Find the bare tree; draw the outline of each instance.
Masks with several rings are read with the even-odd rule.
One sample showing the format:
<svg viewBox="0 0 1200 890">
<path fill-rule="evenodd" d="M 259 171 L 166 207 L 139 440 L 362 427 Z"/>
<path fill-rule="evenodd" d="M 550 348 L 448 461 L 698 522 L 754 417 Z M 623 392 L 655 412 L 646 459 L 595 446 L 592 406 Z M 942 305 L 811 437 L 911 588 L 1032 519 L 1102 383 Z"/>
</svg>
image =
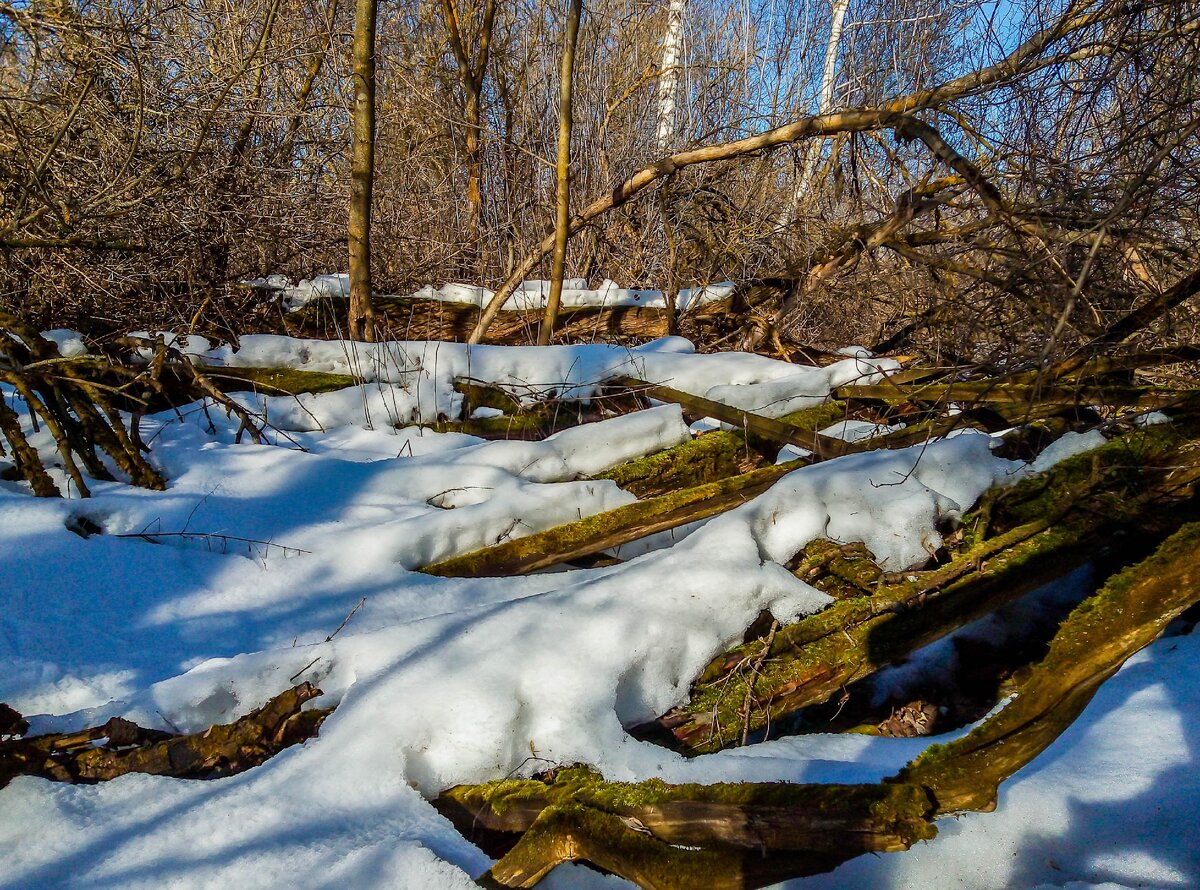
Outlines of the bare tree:
<svg viewBox="0 0 1200 890">
<path fill-rule="evenodd" d="M 583 5 L 582 0 L 569 0 L 560 71 L 560 109 L 556 179 L 557 184 L 556 213 L 551 284 L 542 325 L 538 338 L 538 345 L 549 345 L 558 315 L 562 292 L 570 225 L 570 197 L 571 141 L 573 116 L 573 79 L 576 47 Z"/>
<path fill-rule="evenodd" d="M 440 0 L 443 21 L 458 70 L 463 97 L 464 149 L 467 171 L 467 197 L 468 201 L 467 248 L 468 257 L 477 265 L 483 204 L 482 184 L 483 180 L 482 112 L 483 86 L 490 58 L 497 4 L 495 0 L 484 0 L 481 20 L 476 38 L 477 47 L 472 58 L 466 32 L 456 0 Z"/>
<path fill-rule="evenodd" d="M 372 298 L 371 247 L 371 231 L 375 157 L 375 59 L 377 0 L 357 0 L 356 7 L 353 49 L 353 69 L 354 91 L 352 161 L 348 235 L 350 292 L 349 333 L 353 339 L 374 340 L 374 315 Z"/>
<path fill-rule="evenodd" d="M 821 79 L 817 110 L 819 114 L 826 114 L 833 110 L 833 96 L 836 80 L 838 52 L 842 36 L 845 18 L 849 5 L 849 0 L 833 0 L 832 18 L 829 37 Z M 812 140 L 805 149 L 803 166 L 797 180 L 789 217 L 797 204 L 802 200 L 809 188 L 820 154 L 821 144 L 820 140 Z"/>
</svg>

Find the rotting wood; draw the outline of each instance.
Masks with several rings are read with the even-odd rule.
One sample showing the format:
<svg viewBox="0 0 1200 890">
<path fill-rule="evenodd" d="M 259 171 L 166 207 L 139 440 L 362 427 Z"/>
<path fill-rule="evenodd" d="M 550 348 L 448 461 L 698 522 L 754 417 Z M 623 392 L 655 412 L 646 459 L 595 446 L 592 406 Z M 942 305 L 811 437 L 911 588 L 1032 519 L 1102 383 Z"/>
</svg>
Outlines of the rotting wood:
<svg viewBox="0 0 1200 890">
<path fill-rule="evenodd" d="M 1092 386 L 1070 387 L 1015 384 L 990 380 L 983 380 L 902 388 L 893 384 L 850 385 L 837 388 L 834 394 L 837 399 L 866 399 L 897 403 L 944 405 L 952 402 L 967 403 L 973 402 L 988 403 L 1067 406 L 1076 404 L 1152 408 L 1163 407 L 1189 395 L 1188 390 L 1178 392 L 1149 387 L 1115 386 Z"/>
<path fill-rule="evenodd" d="M 741 431 L 720 429 L 705 432 L 677 446 L 623 463 L 593 477 L 597 479 L 608 479 L 641 498 L 660 495 L 743 473 L 773 462 L 775 449 L 763 450 L 761 443 L 747 438 Z M 827 402 L 822 404 L 787 415 L 779 420 L 801 431 L 814 431 L 828 426 L 846 417 L 846 405 L 840 402 Z"/>
<path fill-rule="evenodd" d="M 739 887 L 752 858 L 762 860 L 765 852 L 793 854 L 782 873 L 776 864 L 774 876 L 827 870 L 832 858 L 843 859 L 860 853 L 898 851 L 936 834 L 930 820 L 931 802 L 923 789 L 913 785 L 825 785 L 761 784 L 671 785 L 655 780 L 637 784 L 611 783 L 586 768 L 564 768 L 538 780 L 507 780 L 476 786 L 459 786 L 443 792 L 434 803 L 470 839 L 486 840 L 497 832 L 526 835 L 488 874 L 499 886 L 532 886 L 554 866 L 569 859 L 585 859 L 647 887 Z M 591 840 L 572 855 L 563 835 L 580 840 L 585 833 Z"/>
<path fill-rule="evenodd" d="M 688 701 L 634 732 L 645 738 L 667 738 L 687 753 L 703 753 L 736 744 L 746 723 L 756 731 L 804 707 L 824 702 L 847 686 L 1089 559 L 1111 531 L 1129 523 L 1149 523 L 1165 505 L 1190 494 L 1200 473 L 1196 442 L 1168 428 L 1135 433 L 1063 462 L 1047 473 L 1026 479 L 1014 488 L 989 492 L 966 518 L 964 549 L 947 564 L 929 571 L 908 571 L 882 576 L 871 594 L 860 595 L 853 590 L 824 609 L 778 631 L 769 657 L 755 675 L 752 689 L 744 667 L 761 654 L 761 644 L 749 643 L 718 656 L 699 676 Z M 739 706 L 749 696 L 759 707 L 744 715 Z"/>
<path fill-rule="evenodd" d="M 700 417 L 712 417 L 743 431 L 746 435 L 781 444 L 789 444 L 808 450 L 822 459 L 836 456 L 847 452 L 847 443 L 842 440 L 821 435 L 814 431 L 800 429 L 782 421 L 769 418 L 741 409 L 665 386 L 646 382 L 635 378 L 621 378 L 612 382 L 639 392 L 651 398 L 681 405 L 685 409 Z"/>
<path fill-rule="evenodd" d="M 529 535 L 449 558 L 421 569 L 425 573 L 450 577 L 484 577 L 526 573 L 606 551 L 659 532 L 668 530 L 730 510 L 764 491 L 785 474 L 809 463 L 810 459 L 800 459 L 662 495 Z M 966 419 L 955 417 L 928 427 L 915 426 L 911 429 L 854 443 L 838 442 L 849 453 L 884 448 L 906 447 L 965 425 Z M 797 437 L 810 434 L 796 426 Z"/>
<path fill-rule="evenodd" d="M 1020 686 L 1018 695 L 993 717 L 959 740 L 930 748 L 896 777 L 898 783 L 915 782 L 931 789 L 939 814 L 967 810 L 989 811 L 995 807 L 998 786 L 1046 748 L 1077 718 L 1102 684 L 1118 670 L 1127 659 L 1159 637 L 1173 619 L 1200 600 L 1200 565 L 1195 558 L 1200 546 L 1200 523 L 1194 522 L 1179 528 L 1150 558 L 1110 578 L 1098 593 L 1082 602 L 1064 622 L 1045 656 Z"/>
<path fill-rule="evenodd" d="M 782 476 L 804 464 L 802 460 L 753 470 L 747 473 L 630 504 L 567 524 L 444 560 L 420 569 L 427 574 L 451 577 L 490 577 L 523 574 L 614 548 L 658 532 L 668 530 L 725 512 L 763 492 Z"/>
<path fill-rule="evenodd" d="M 146 729 L 122 718 L 113 718 L 104 725 L 87 730 L 0 741 L 0 789 L 18 775 L 30 775 L 65 782 L 101 782 L 134 772 L 185 778 L 212 778 L 237 773 L 262 763 L 280 751 L 314 736 L 331 709 L 301 710 L 304 703 L 322 695 L 321 690 L 306 682 L 280 693 L 264 705 L 229 724 L 220 724 L 187 736 Z"/>
<path fill-rule="evenodd" d="M 1200 541 L 1200 522 L 1183 525 L 1145 561 L 1114 576 L 1070 614 L 1054 637 L 1046 655 L 1026 673 L 1011 701 L 960 740 L 932 746 L 899 773 L 876 786 L 798 785 L 666 785 L 657 779 L 635 784 L 608 782 L 583 767 L 564 768 L 530 780 L 507 780 L 448 789 L 435 802 L 467 838 L 483 845 L 500 860 L 479 882 L 485 886 L 532 887 L 562 861 L 587 861 L 649 889 L 686 890 L 702 887 L 754 888 L 785 879 L 829 870 L 880 843 L 880 833 L 860 830 L 890 819 L 897 843 L 876 849 L 903 850 L 916 839 L 935 835 L 934 818 L 956 812 L 994 810 L 998 785 L 1029 763 L 1074 722 L 1098 689 L 1132 655 L 1155 640 L 1175 617 L 1200 600 L 1200 568 L 1193 558 Z M 901 797 L 874 798 L 872 788 L 891 788 Z M 839 809 L 831 815 L 819 802 L 828 793 Z M 788 801 L 765 818 L 755 808 Z M 802 855 L 780 862 L 777 853 L 790 848 Z"/>
<path fill-rule="evenodd" d="M 671 448 L 620 464 L 591 478 L 610 481 L 641 498 L 664 495 L 670 492 L 712 482 L 754 469 L 765 461 L 759 452 L 750 449 L 742 436 L 731 431 L 714 430 L 695 437 Z"/>
<path fill-rule="evenodd" d="M 295 395 L 307 393 L 323 393 L 336 391 L 355 385 L 358 381 L 349 375 L 276 367 L 203 366 L 200 370 L 224 392 L 261 391 L 268 395 Z"/>
</svg>

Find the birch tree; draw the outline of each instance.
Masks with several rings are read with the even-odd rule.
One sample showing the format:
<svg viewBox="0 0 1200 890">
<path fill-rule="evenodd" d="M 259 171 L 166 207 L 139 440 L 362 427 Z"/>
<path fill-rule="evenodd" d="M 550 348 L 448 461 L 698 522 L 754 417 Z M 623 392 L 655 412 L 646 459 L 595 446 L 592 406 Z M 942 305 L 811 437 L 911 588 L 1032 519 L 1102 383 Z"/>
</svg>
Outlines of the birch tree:
<svg viewBox="0 0 1200 890">
<path fill-rule="evenodd" d="M 831 25 L 822 72 L 817 111 L 819 115 L 829 114 L 833 109 L 833 96 L 836 83 L 837 63 L 849 0 L 833 0 Z M 808 191 L 821 153 L 822 140 L 811 140 L 805 148 L 803 165 L 794 190 L 792 203 L 780 221 L 781 225 L 788 225 Z"/>
<path fill-rule="evenodd" d="M 669 150 L 677 132 L 678 96 L 681 84 L 681 61 L 683 53 L 684 19 L 687 0 L 669 0 L 667 23 L 664 34 L 662 59 L 658 98 L 656 144 L 660 154 L 666 154 Z"/>
</svg>

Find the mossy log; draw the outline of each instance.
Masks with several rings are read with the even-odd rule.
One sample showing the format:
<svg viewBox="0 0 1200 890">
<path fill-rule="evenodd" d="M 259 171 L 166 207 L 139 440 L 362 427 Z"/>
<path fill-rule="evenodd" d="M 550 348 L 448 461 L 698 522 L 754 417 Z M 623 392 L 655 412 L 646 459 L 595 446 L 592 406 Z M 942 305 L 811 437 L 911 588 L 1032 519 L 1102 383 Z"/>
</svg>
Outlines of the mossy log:
<svg viewBox="0 0 1200 890">
<path fill-rule="evenodd" d="M 903 850 L 916 840 L 935 836 L 934 818 L 956 812 L 993 810 L 999 785 L 1029 763 L 1072 724 L 1098 689 L 1128 658 L 1157 638 L 1172 620 L 1200 600 L 1200 566 L 1193 557 L 1200 547 L 1200 522 L 1182 526 L 1147 559 L 1113 577 L 1070 614 L 1052 640 L 1047 654 L 1024 675 L 1016 696 L 962 739 L 932 746 L 899 773 L 876 786 L 723 784 L 715 786 L 611 783 L 585 768 L 562 769 L 535 780 L 507 780 L 448 789 L 435 803 L 465 835 L 501 858 L 480 883 L 486 886 L 531 887 L 562 861 L 587 861 L 648 888 L 748 888 L 831 869 L 864 851 Z M 879 788 L 893 789 L 895 796 L 878 797 Z M 797 854 L 781 860 L 779 852 Z"/>
<path fill-rule="evenodd" d="M 723 475 L 732 465 L 732 449 L 737 443 L 753 452 L 755 446 L 745 439 L 709 432 L 694 442 L 636 460 L 597 477 L 630 484 L 635 494 L 651 494 L 666 488 L 664 477 L 686 484 L 698 478 L 718 477 L 713 481 L 674 491 L 531 535 L 454 557 L 421 569 L 426 573 L 446 576 L 479 577 L 526 573 L 600 553 L 648 536 L 728 511 L 766 490 L 779 478 L 811 461 L 807 458 L 776 465 L 758 467 L 735 476 Z M 789 415 L 796 437 L 811 436 L 811 427 L 834 415 L 845 416 L 842 403 L 829 403 Z M 876 439 L 850 443 L 835 440 L 846 453 L 876 448 Z M 682 466 L 681 461 L 700 460 L 701 473 Z M 879 437 L 880 448 L 896 442 L 888 437 Z M 746 458 L 751 464 L 763 459 L 761 453 Z"/>
<path fill-rule="evenodd" d="M 747 438 L 739 431 L 722 429 L 706 432 L 674 447 L 623 463 L 592 478 L 611 480 L 640 498 L 660 495 L 748 472 L 773 461 L 775 453 L 773 448 L 764 450 L 760 443 Z M 846 405 L 840 402 L 828 402 L 784 416 L 781 421 L 798 430 L 813 431 L 826 427 L 846 417 Z"/>
<path fill-rule="evenodd" d="M 323 393 L 336 391 L 355 385 L 358 381 L 350 375 L 277 367 L 205 366 L 202 370 L 223 392 L 260 391 L 268 395 L 296 395 L 306 393 Z"/>
<path fill-rule="evenodd" d="M 929 570 L 881 575 L 870 594 L 845 584 L 841 598 L 823 610 L 779 629 L 767 643 L 755 639 L 718 656 L 698 677 L 689 701 L 634 732 L 642 737 L 664 739 L 688 753 L 703 753 L 738 744 L 748 731 L 759 731 L 799 709 L 827 701 L 847 686 L 1089 560 L 1113 533 L 1135 525 L 1169 534 L 1171 515 L 1163 507 L 1191 494 L 1200 474 L 1200 458 L 1193 440 L 1166 426 L 1134 433 L 1066 461 L 1011 488 L 989 491 L 965 521 L 962 549 L 945 565 Z"/>
<path fill-rule="evenodd" d="M 1151 557 L 1109 579 L 1097 594 L 1087 599 L 1070 614 L 1050 644 L 1048 653 L 1019 687 L 1019 694 L 995 715 L 958 741 L 932 747 L 896 777 L 900 783 L 918 783 L 932 790 L 939 813 L 994 809 L 998 786 L 1040 753 L 1074 721 L 1097 691 L 1130 657 L 1155 640 L 1176 617 L 1200 600 L 1200 521 L 1182 526 Z"/>
<path fill-rule="evenodd" d="M 755 468 L 762 463 L 762 455 L 750 449 L 742 436 L 726 430 L 714 430 L 662 451 L 620 464 L 594 477 L 611 481 L 641 498 L 663 495 L 675 491 L 717 481 Z"/>
<path fill-rule="evenodd" d="M 476 786 L 459 786 L 442 793 L 434 804 L 469 838 L 503 842 L 503 836 L 524 835 L 490 872 L 489 879 L 503 886 L 531 886 L 562 860 L 584 859 L 649 888 L 747 887 L 748 863 L 760 860 L 759 878 L 827 870 L 837 861 L 866 852 L 896 852 L 933 835 L 931 802 L 923 788 L 913 785 L 829 785 L 761 784 L 671 785 L 658 781 L 633 784 L 605 782 L 600 775 L 583 767 L 558 770 L 541 780 L 507 780 Z M 769 854 L 787 853 L 786 866 L 761 862 Z"/>
<path fill-rule="evenodd" d="M 697 417 L 711 417 L 731 425 L 748 436 L 783 445 L 788 444 L 803 448 L 824 459 L 846 453 L 848 444 L 843 440 L 821 435 L 815 431 L 800 428 L 783 421 L 765 417 L 744 410 L 665 386 L 646 382 L 633 378 L 622 378 L 614 382 L 654 399 L 678 404 Z"/>
<path fill-rule="evenodd" d="M 308 682 L 284 691 L 259 708 L 232 723 L 214 726 L 193 735 L 180 735 L 144 729 L 122 718 L 114 718 L 102 726 L 74 733 L 55 734 L 0 741 L 0 789 L 18 775 L 33 775 L 57 781 L 93 783 L 136 772 L 184 778 L 213 778 L 240 772 L 264 762 L 280 750 L 313 737 L 330 710 L 302 710 L 302 705 L 323 693 Z"/>
<path fill-rule="evenodd" d="M 1012 405 L 1050 405 L 1057 406 L 1084 405 L 1156 408 L 1171 404 L 1190 393 L 1135 386 L 1040 386 L 992 380 L 983 380 L 904 387 L 890 383 L 869 385 L 848 385 L 835 389 L 835 398 L 881 401 L 894 404 L 941 405 L 952 403 L 994 403 Z"/>
<path fill-rule="evenodd" d="M 423 573 L 450 577 L 487 577 L 523 574 L 608 550 L 652 534 L 725 512 L 763 492 L 782 476 L 804 464 L 801 460 L 757 469 L 746 473 L 630 504 L 567 524 L 444 560 L 421 569 Z"/>
</svg>

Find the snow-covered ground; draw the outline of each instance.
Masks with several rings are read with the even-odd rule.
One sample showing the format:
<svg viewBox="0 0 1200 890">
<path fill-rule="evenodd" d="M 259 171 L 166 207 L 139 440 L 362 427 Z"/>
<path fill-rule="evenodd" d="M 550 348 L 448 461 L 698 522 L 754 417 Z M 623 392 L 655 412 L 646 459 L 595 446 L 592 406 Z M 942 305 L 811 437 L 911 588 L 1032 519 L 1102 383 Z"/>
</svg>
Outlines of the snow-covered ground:
<svg viewBox="0 0 1200 890">
<path fill-rule="evenodd" d="M 201 783 L 134 775 L 95 786 L 68 786 L 22 777 L 0 792 L 0 887 L 467 887 L 490 863 L 425 801 L 443 788 L 571 762 L 589 762 L 613 779 L 873 781 L 895 772 L 930 741 L 812 734 L 690 760 L 629 737 L 623 727 L 651 718 L 683 698 L 695 673 L 766 608 L 783 619 L 819 609 L 828 599 L 780 565 L 816 536 L 864 541 L 889 569 L 920 562 L 939 542 L 939 518 L 969 506 L 989 485 L 1017 478 L 1029 468 L 993 456 L 990 437 L 971 432 L 924 447 L 851 456 L 794 471 L 761 496 L 617 566 L 504 579 L 444 579 L 413 572 L 420 565 L 631 501 L 614 483 L 587 479 L 617 463 L 676 444 L 690 435 L 678 407 L 666 406 L 565 431 L 543 442 L 493 442 L 392 426 L 393 422 L 460 414 L 452 383 L 457 376 L 499 383 L 524 396 L 553 391 L 584 397 L 609 377 L 629 374 L 778 414 L 814 403 L 847 379 L 875 380 L 880 363 L 861 356 L 818 370 L 747 355 L 696 355 L 677 337 L 634 350 L 595 346 L 530 349 L 417 343 L 368 345 L 253 337 L 235 351 L 196 340 L 185 345 L 207 361 L 353 372 L 367 382 L 349 390 L 295 400 L 265 399 L 274 445 L 234 444 L 237 422 L 196 406 L 144 419 L 143 436 L 171 483 L 164 493 L 96 482 L 91 500 L 34 498 L 21 485 L 0 481 L 0 698 L 31 718 L 34 732 L 80 728 L 119 714 L 145 725 L 192 731 L 242 715 L 296 682 L 310 679 L 326 692 L 314 705 L 339 704 L 318 737 L 238 776 Z M 1198 636 L 1166 638 L 1129 662 L 1060 741 L 1002 788 L 999 811 L 942 821 L 940 838 L 904 854 L 865 857 L 793 886 L 981 888 L 1114 882 L 1131 888 L 1200 886 L 1200 849 L 1183 829 L 1200 811 Z M 617 886 L 621 883 L 574 866 L 557 870 L 546 886 Z M 69 529 L 84 515 L 104 531 L 85 539 Z M 1097 443 L 1080 436 L 1061 445 L 1055 458 Z M 324 640 L 364 598 L 363 606 L 332 641 Z M 846 438 L 872 432 L 848 425 Z"/>
<path fill-rule="evenodd" d="M 586 279 L 564 279 L 560 301 L 562 308 L 597 307 L 606 308 L 625 307 L 666 308 L 668 297 L 661 290 L 623 287 L 606 278 L 597 288 L 589 288 Z M 285 275 L 274 275 L 246 282 L 249 286 L 275 292 L 286 309 L 296 311 L 314 300 L 349 297 L 349 275 L 344 273 L 318 275 L 293 284 Z M 438 287 L 428 285 L 408 295 L 409 298 L 484 306 L 494 297 L 495 292 L 483 286 L 459 283 L 446 283 Z M 682 289 L 672 299 L 676 310 L 682 312 L 730 296 L 736 288 L 730 281 Z M 526 280 L 519 285 L 503 304 L 503 310 L 533 310 L 545 308 L 552 283 L 544 280 Z"/>
</svg>

